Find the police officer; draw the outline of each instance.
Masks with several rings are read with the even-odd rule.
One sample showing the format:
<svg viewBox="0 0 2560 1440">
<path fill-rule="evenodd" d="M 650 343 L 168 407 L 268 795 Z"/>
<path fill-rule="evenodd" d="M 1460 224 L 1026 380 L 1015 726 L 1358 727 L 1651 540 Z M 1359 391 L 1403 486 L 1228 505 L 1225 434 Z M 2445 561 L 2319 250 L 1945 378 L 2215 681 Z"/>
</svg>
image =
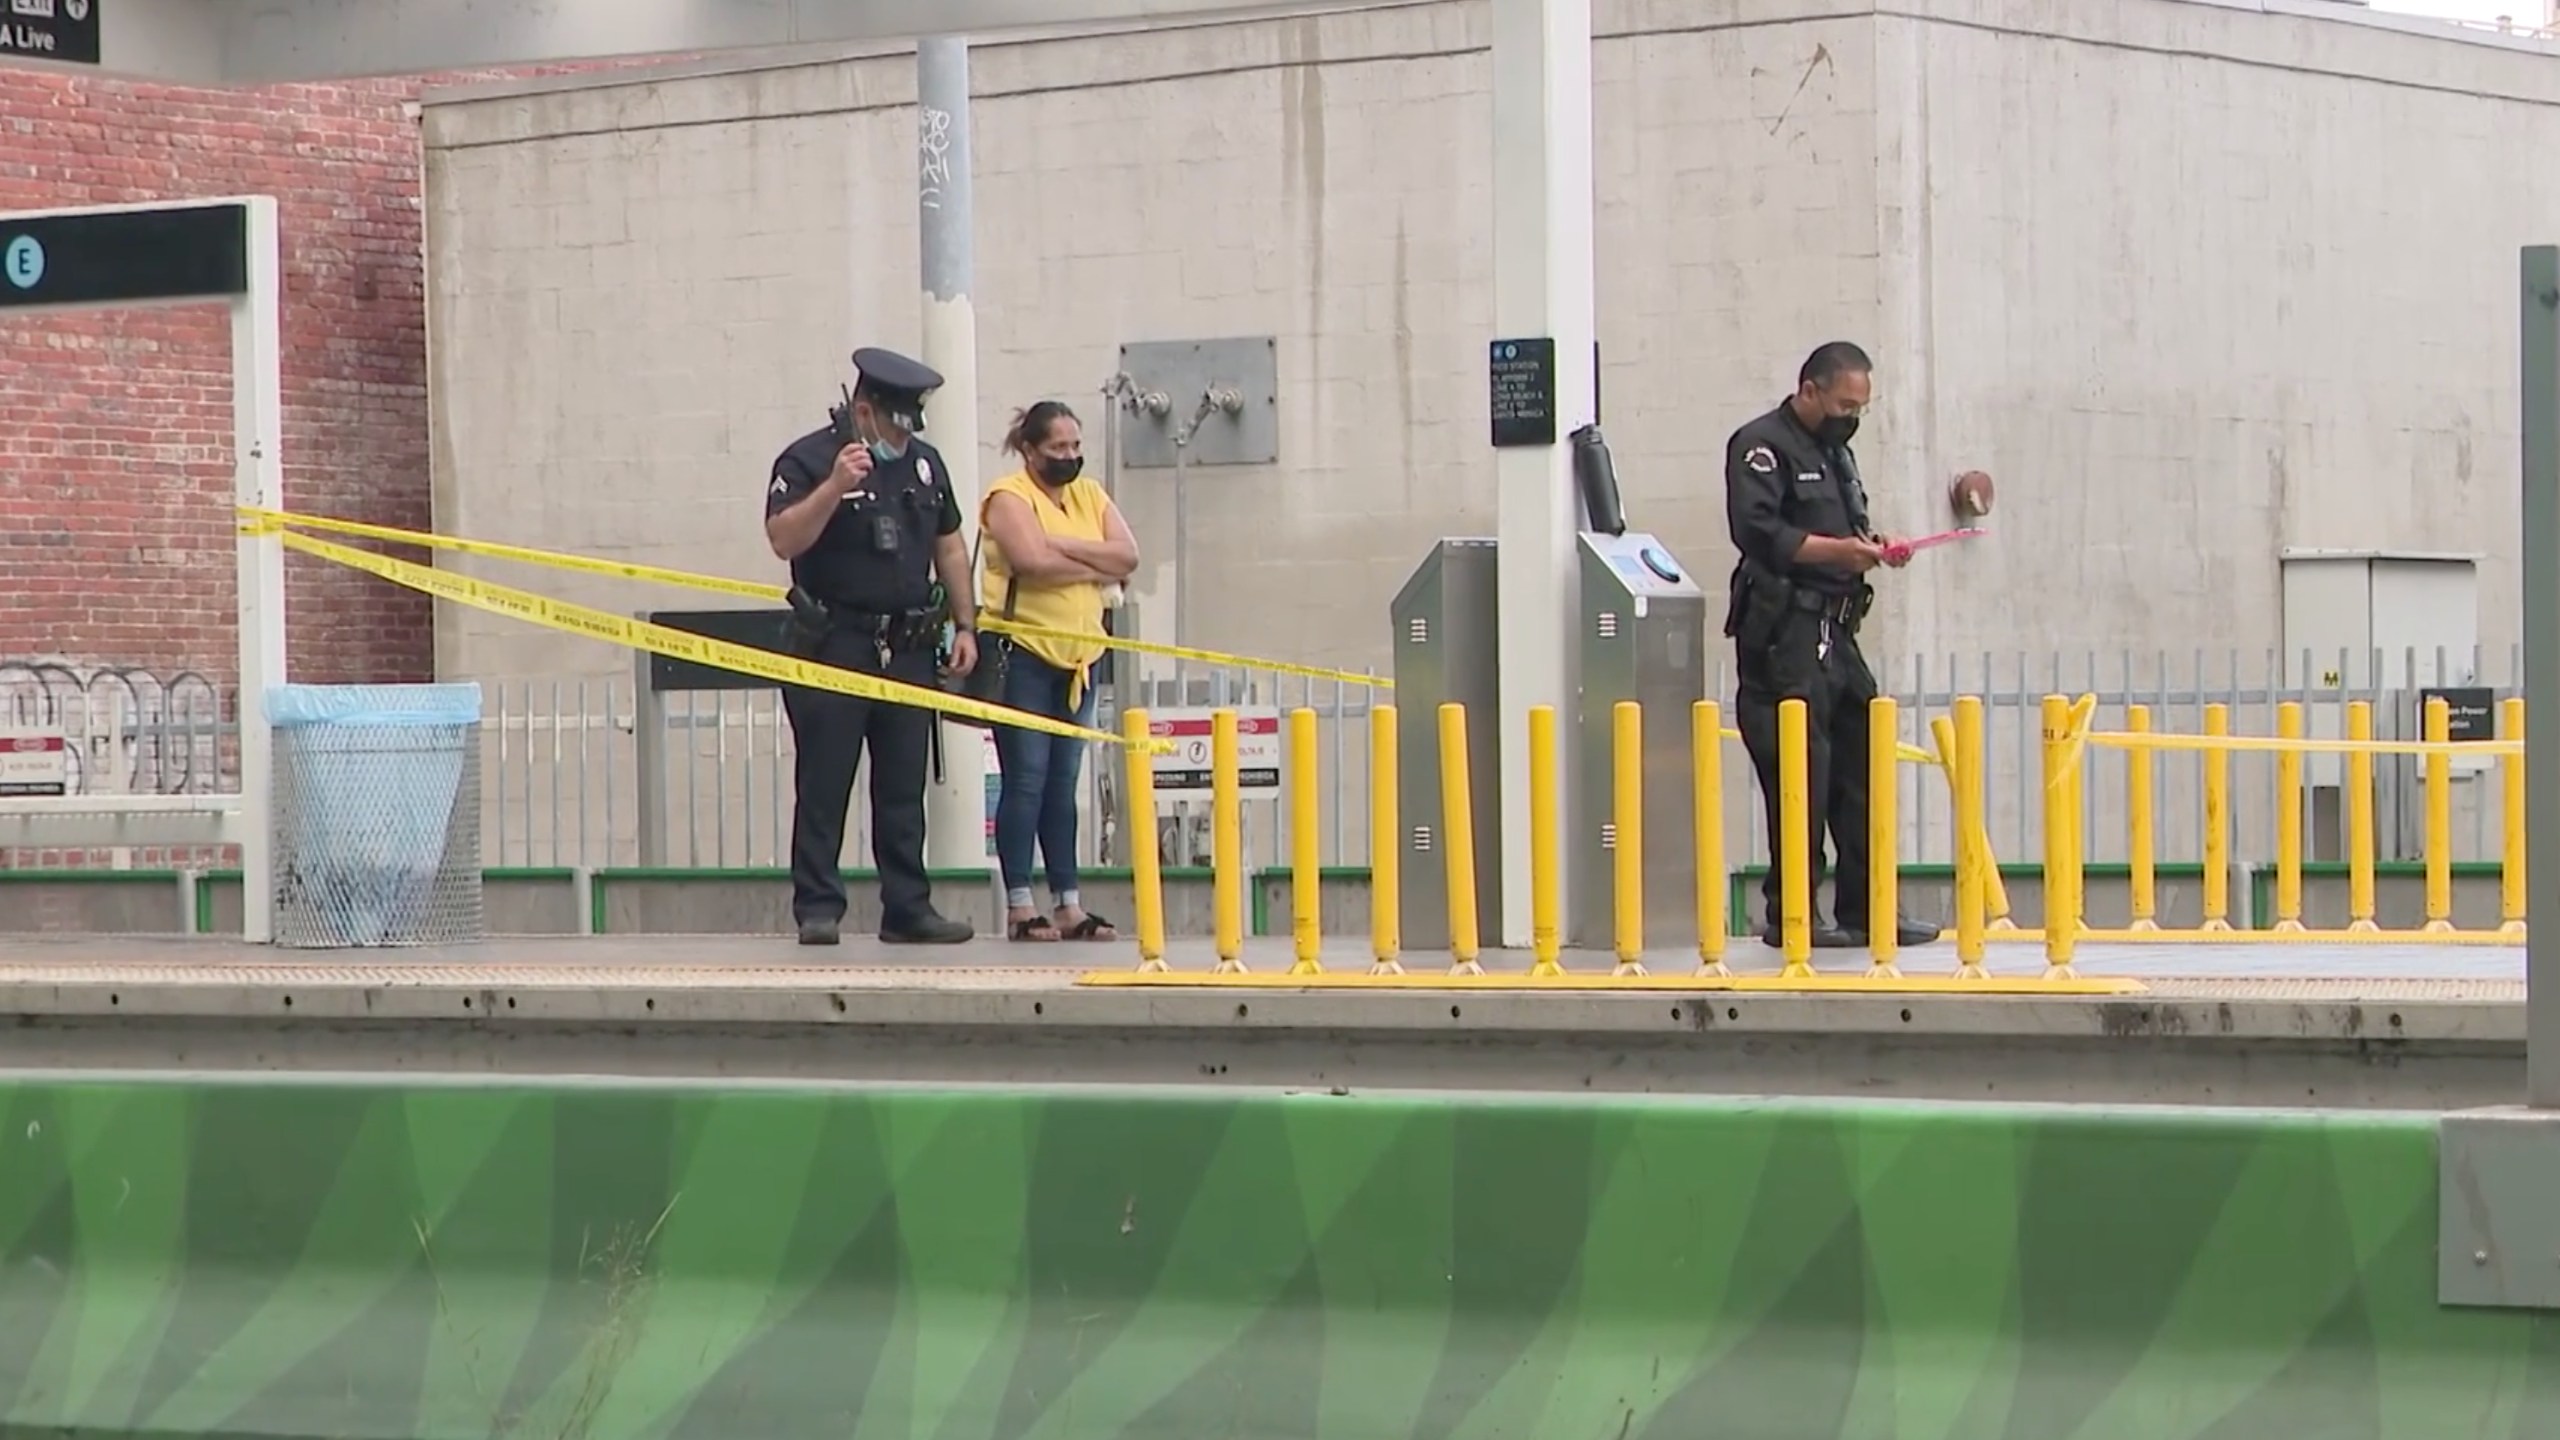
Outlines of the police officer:
<svg viewBox="0 0 2560 1440">
<path fill-rule="evenodd" d="M 794 643 L 805 659 L 931 688 L 940 673 L 963 676 L 976 664 L 975 605 L 960 510 L 940 453 L 922 440 L 924 398 L 944 381 L 919 361 L 870 347 L 852 355 L 858 379 L 829 425 L 795 440 L 774 462 L 766 498 L 766 534 L 776 555 L 791 564 Z M 839 870 L 851 787 L 866 745 L 869 753 L 874 857 L 881 882 L 881 940 L 907 944 L 957 944 L 973 938 L 973 927 L 933 909 L 925 863 L 925 790 L 938 717 L 926 709 L 799 687 L 783 688 L 796 748 L 792 851 L 793 913 L 803 945 L 836 945 L 848 901 Z M 946 594 L 952 636 L 947 664 L 940 661 L 944 615 L 933 601 L 936 578 Z"/>
<path fill-rule="evenodd" d="M 1836 859 L 1833 926 L 1814 916 L 1813 944 L 1824 949 L 1867 944 L 1869 884 L 1868 705 L 1878 686 L 1858 647 L 1857 633 L 1875 595 L 1865 576 L 1879 564 L 1900 568 L 1910 554 L 1871 529 L 1865 494 L 1849 444 L 1871 395 L 1871 360 L 1857 345 L 1832 341 L 1804 361 L 1795 394 L 1733 433 L 1727 445 L 1727 521 L 1740 558 L 1733 577 L 1725 631 L 1737 648 L 1737 719 L 1764 798 L 1774 857 L 1763 884 L 1766 945 L 1780 944 L 1782 867 L 1792 858 L 1779 853 L 1778 709 L 1786 698 L 1806 701 L 1810 895 L 1822 880 L 1826 827 Z M 1906 947 L 1936 940 L 1940 929 L 1885 916 Z"/>
</svg>

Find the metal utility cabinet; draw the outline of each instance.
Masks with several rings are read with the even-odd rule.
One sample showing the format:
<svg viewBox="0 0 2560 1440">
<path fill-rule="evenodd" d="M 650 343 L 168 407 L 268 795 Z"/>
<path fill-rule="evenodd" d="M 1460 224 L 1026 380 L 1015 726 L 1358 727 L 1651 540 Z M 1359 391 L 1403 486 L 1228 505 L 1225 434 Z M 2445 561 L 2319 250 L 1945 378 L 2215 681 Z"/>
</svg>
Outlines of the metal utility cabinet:
<svg viewBox="0 0 2560 1440">
<path fill-rule="evenodd" d="M 1500 753 L 1499 638 L 1496 541 L 1451 537 L 1438 542 L 1392 602 L 1393 664 L 1398 722 L 1397 793 L 1400 844 L 1402 944 L 1409 951 L 1447 950 L 1450 942 L 1438 727 L 1438 707 L 1452 701 L 1466 707 L 1478 915 L 1482 933 L 1498 941 L 1502 908 L 1502 761 Z"/>
</svg>

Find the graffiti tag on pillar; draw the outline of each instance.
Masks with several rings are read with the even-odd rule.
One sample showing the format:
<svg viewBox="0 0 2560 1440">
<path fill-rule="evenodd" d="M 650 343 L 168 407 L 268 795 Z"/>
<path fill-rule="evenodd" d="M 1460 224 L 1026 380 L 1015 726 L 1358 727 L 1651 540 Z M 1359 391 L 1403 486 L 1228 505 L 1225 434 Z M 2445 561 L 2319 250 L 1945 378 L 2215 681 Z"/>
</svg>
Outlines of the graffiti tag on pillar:
<svg viewBox="0 0 2560 1440">
<path fill-rule="evenodd" d="M 953 117 L 949 111 L 925 106 L 920 110 L 918 133 L 920 200 L 925 209 L 938 209 L 942 187 L 950 182 L 952 175 L 949 155 Z"/>
</svg>

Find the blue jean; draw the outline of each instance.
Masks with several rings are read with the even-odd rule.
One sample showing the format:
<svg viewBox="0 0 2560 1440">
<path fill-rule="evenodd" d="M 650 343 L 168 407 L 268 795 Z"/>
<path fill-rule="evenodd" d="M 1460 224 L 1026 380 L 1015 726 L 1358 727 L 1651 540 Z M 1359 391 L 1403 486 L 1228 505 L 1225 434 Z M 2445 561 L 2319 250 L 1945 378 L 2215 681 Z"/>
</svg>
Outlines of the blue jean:
<svg viewBox="0 0 2560 1440">
<path fill-rule="evenodd" d="M 1033 849 L 1036 841 L 1049 889 L 1058 904 L 1074 903 L 1078 889 L 1078 788 L 1086 741 L 1006 726 L 992 727 L 1002 780 L 995 819 L 996 849 L 1009 905 L 1026 906 L 1031 898 Z M 1095 696 L 1089 684 L 1075 707 L 1067 703 L 1075 676 L 1018 648 L 1012 654 L 1003 690 L 1003 704 L 1030 713 L 1086 726 L 1092 724 Z"/>
</svg>

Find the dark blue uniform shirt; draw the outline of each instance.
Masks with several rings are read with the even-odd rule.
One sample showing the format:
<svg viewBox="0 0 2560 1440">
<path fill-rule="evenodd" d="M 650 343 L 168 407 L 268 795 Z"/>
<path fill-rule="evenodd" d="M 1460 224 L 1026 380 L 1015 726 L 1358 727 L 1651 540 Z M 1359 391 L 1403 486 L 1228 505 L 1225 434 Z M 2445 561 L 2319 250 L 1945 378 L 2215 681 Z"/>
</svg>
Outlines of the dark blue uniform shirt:
<svg viewBox="0 0 2560 1440">
<path fill-rule="evenodd" d="M 876 462 L 861 488 L 845 496 L 816 543 L 791 563 L 792 582 L 832 608 L 867 615 L 893 616 L 927 609 L 934 579 L 932 559 L 937 537 L 959 533 L 963 519 L 940 452 L 916 438 L 897 461 Z M 809 495 L 830 472 L 841 447 L 834 429 L 826 426 L 794 441 L 775 460 L 765 502 L 768 519 Z"/>
</svg>

